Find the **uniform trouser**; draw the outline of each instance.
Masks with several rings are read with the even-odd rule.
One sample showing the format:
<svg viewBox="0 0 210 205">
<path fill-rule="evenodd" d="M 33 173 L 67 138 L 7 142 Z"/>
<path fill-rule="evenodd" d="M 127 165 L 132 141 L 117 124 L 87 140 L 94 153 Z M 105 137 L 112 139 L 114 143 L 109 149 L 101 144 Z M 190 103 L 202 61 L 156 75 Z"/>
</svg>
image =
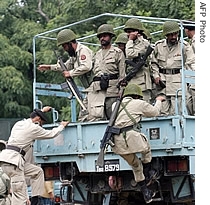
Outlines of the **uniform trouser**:
<svg viewBox="0 0 210 205">
<path fill-rule="evenodd" d="M 171 115 L 180 114 L 181 112 L 181 96 L 178 96 L 177 105 L 176 104 L 175 96 L 166 96 L 166 101 L 162 102 L 161 110 L 160 111 L 161 115 Z M 175 113 L 175 109 L 176 111 L 175 107 L 178 106 L 178 113 Z"/>
<path fill-rule="evenodd" d="M 142 181 L 146 178 L 145 177 L 143 173 L 143 167 L 142 163 L 147 163 L 151 162 L 152 157 L 151 152 L 151 150 L 146 151 L 148 152 L 142 153 L 141 153 L 142 155 L 141 160 L 139 159 L 135 153 L 128 154 L 124 155 L 121 155 L 122 159 L 123 157 L 125 161 L 126 160 L 128 164 L 132 167 L 133 172 L 135 181 L 138 182 Z"/>
<path fill-rule="evenodd" d="M 9 176 L 11 181 L 12 195 L 12 205 L 26 205 L 26 202 L 28 198 L 26 180 L 25 182 L 25 177 L 30 177 L 31 179 L 32 196 L 34 196 L 41 195 L 44 191 L 44 174 L 42 168 L 37 166 L 33 164 L 26 163 L 24 167 L 24 170 L 20 170 L 19 168 L 14 165 L 5 163 L 4 162 L 1 166 L 3 171 Z"/>
<path fill-rule="evenodd" d="M 191 115 L 195 115 L 195 88 L 193 88 L 189 87 L 188 89 L 189 95 L 187 97 L 187 103 L 188 113 Z"/>
<path fill-rule="evenodd" d="M 55 204 L 54 201 L 53 202 L 50 198 L 40 197 L 40 204 L 43 205 L 54 205 Z"/>
</svg>

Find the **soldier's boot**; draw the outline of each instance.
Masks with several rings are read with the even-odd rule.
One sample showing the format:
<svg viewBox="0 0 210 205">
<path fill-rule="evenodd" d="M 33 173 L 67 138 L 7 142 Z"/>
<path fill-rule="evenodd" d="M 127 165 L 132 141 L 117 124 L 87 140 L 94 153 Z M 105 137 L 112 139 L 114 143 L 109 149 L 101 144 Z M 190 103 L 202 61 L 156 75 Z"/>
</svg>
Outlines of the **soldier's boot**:
<svg viewBox="0 0 210 205">
<path fill-rule="evenodd" d="M 147 185 L 146 184 L 145 180 L 140 182 L 139 181 L 140 188 L 141 186 L 141 191 L 143 195 L 145 202 L 148 203 L 152 202 L 152 198 L 155 196 L 155 192 L 151 191 L 153 190 L 148 189 Z"/>
<path fill-rule="evenodd" d="M 143 162 L 143 173 L 145 177 L 146 185 L 149 186 L 152 182 L 153 181 L 157 178 L 158 174 L 158 172 L 154 169 L 151 168 L 151 163 L 146 163 L 144 164 Z"/>
<path fill-rule="evenodd" d="M 40 201 L 39 196 L 35 196 L 31 197 L 31 205 L 41 205 Z"/>
</svg>

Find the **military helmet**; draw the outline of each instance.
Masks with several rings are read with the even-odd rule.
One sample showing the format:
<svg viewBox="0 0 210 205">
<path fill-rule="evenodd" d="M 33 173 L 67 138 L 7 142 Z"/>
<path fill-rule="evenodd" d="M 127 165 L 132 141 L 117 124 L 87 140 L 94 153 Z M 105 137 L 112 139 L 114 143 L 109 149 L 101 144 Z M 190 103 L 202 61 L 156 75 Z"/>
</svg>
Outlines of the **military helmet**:
<svg viewBox="0 0 210 205">
<path fill-rule="evenodd" d="M 139 86 L 136 84 L 128 84 L 125 88 L 124 92 L 123 97 L 130 95 L 137 95 L 143 97 L 142 91 L 140 87 L 141 86 Z"/>
<path fill-rule="evenodd" d="M 97 31 L 97 37 L 100 38 L 98 37 L 102 34 L 107 34 L 105 33 L 110 34 L 111 34 L 113 38 L 115 35 L 114 30 L 112 25 L 108 24 L 104 24 L 100 26 Z"/>
<path fill-rule="evenodd" d="M 163 35 L 166 36 L 168 34 L 175 33 L 173 32 L 178 32 L 180 29 L 178 23 L 173 21 L 166 21 L 163 25 Z"/>
<path fill-rule="evenodd" d="M 126 30 L 132 29 L 142 31 L 144 30 L 144 28 L 140 20 L 136 18 L 132 18 L 128 20 L 127 20 L 125 24 L 124 30 L 126 33 Z"/>
<path fill-rule="evenodd" d="M 57 36 L 57 46 L 59 46 L 65 43 L 67 43 L 75 39 L 76 39 L 76 34 L 70 29 L 65 29 L 61 31 L 60 31 Z"/>
<path fill-rule="evenodd" d="M 149 31 L 145 28 L 144 29 L 143 34 L 146 38 L 147 40 L 151 40 L 152 38 L 152 36 Z"/>
<path fill-rule="evenodd" d="M 126 44 L 128 40 L 128 38 L 127 33 L 120 33 L 117 37 L 117 39 L 115 41 L 116 44 L 120 44 L 121 43 Z"/>
</svg>

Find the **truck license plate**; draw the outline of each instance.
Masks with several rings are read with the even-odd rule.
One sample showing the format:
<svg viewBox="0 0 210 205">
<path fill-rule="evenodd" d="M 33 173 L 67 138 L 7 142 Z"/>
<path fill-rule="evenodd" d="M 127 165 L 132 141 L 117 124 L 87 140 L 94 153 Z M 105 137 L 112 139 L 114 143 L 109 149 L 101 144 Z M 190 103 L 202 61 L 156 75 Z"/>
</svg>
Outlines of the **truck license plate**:
<svg viewBox="0 0 210 205">
<path fill-rule="evenodd" d="M 104 160 L 104 167 L 99 167 L 98 165 L 95 165 L 96 169 L 96 172 L 108 172 L 115 171 L 119 171 L 120 169 L 119 159 L 115 159 L 117 160 Z M 96 162 L 94 163 L 96 164 Z"/>
</svg>

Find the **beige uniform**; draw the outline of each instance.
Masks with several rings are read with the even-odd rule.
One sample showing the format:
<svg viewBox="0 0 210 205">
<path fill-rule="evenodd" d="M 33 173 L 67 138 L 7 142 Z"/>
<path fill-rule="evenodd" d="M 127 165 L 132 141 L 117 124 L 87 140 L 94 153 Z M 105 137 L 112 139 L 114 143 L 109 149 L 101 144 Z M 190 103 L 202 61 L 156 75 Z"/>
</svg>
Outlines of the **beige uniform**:
<svg viewBox="0 0 210 205">
<path fill-rule="evenodd" d="M 149 65 L 145 65 L 141 70 L 139 70 L 135 77 L 132 78 L 129 82 L 129 83 L 136 84 L 140 86 L 142 90 L 144 99 L 145 100 L 148 102 L 150 101 L 151 97 L 152 82 L 151 81 Z M 126 43 L 126 47 L 125 51 L 126 53 L 126 57 L 129 61 L 131 58 L 131 60 L 136 57 L 138 57 L 139 54 L 144 55 L 146 51 L 148 46 L 150 45 L 149 41 L 140 36 L 139 38 L 134 41 L 132 40 L 128 40 L 128 42 Z M 128 73 L 131 68 L 132 70 L 132 67 L 126 72 Z"/>
<path fill-rule="evenodd" d="M 77 45 L 76 53 L 76 57 L 70 57 L 69 60 L 66 61 L 65 64 L 70 73 L 70 76 L 73 77 L 79 77 L 81 84 L 84 88 L 86 88 L 88 87 L 90 82 L 88 81 L 91 79 L 86 79 L 89 77 L 86 75 L 92 68 L 92 64 L 93 52 L 86 46 L 79 43 Z M 51 65 L 50 68 L 52 70 L 62 70 L 58 62 L 57 64 Z"/>
<path fill-rule="evenodd" d="M 125 159 L 132 168 L 136 182 L 143 181 L 145 178 L 143 174 L 143 168 L 142 163 L 147 163 L 151 162 L 152 157 L 151 152 L 150 145 L 147 138 L 144 134 L 140 132 L 140 129 L 131 129 L 127 131 L 123 132 L 119 135 L 114 135 L 114 140 L 115 146 L 111 149 L 117 154 L 118 154 Z M 136 124 L 136 125 L 141 121 L 141 117 L 151 117 L 158 116 L 160 111 L 161 105 L 161 101 L 157 100 L 155 106 L 153 106 L 145 101 L 137 99 L 134 99 L 130 97 L 124 97 L 120 106 L 118 115 L 115 122 L 114 127 L 123 128 Z M 135 153 L 142 153 L 142 156 L 140 161 Z M 122 108 L 122 102 L 126 109 Z M 127 109 L 129 116 L 126 112 Z M 113 108 L 114 106 L 116 104 L 113 104 Z"/>
<path fill-rule="evenodd" d="M 188 89 L 189 95 L 187 97 L 187 103 L 188 113 L 191 115 L 195 115 L 195 84 L 190 84 L 188 85 Z M 195 55 L 195 34 L 190 41 L 190 44 L 194 52 Z"/>
<path fill-rule="evenodd" d="M 0 166 L 0 181 L 1 179 L 0 186 L 0 205 L 11 205 L 11 195 L 9 194 L 10 190 L 10 180 L 8 176 L 4 173 L 3 172 L 2 168 Z"/>
<path fill-rule="evenodd" d="M 93 81 L 88 89 L 88 104 L 89 120 L 97 120 L 106 119 L 105 112 L 104 112 L 106 109 L 106 113 L 109 117 L 110 116 L 111 112 L 111 106 L 114 101 L 115 101 L 117 96 L 118 96 L 119 90 L 117 86 L 119 79 L 121 79 L 125 77 L 125 58 L 123 53 L 121 49 L 120 49 L 116 47 L 112 46 L 108 49 L 101 49 L 95 54 L 94 59 L 94 65 L 93 70 L 94 76 Z M 100 86 L 100 81 L 101 75 L 105 75 L 103 74 L 107 74 L 109 75 L 111 79 L 109 80 L 108 87 L 106 90 L 102 90 Z"/>
<path fill-rule="evenodd" d="M 158 86 L 156 86 L 157 90 L 157 94 L 161 93 L 167 95 L 167 101 L 163 102 L 161 110 L 161 114 L 166 115 L 174 115 L 175 111 L 175 96 L 178 89 L 181 88 L 181 72 L 182 66 L 181 43 L 179 40 L 177 44 L 170 47 L 168 45 L 166 39 L 156 42 L 154 50 L 152 54 L 152 58 L 151 62 L 153 75 L 154 78 L 161 77 L 161 80 L 166 82 L 166 88 L 162 89 Z M 183 51 L 184 65 L 186 69 L 194 70 L 195 66 L 195 56 L 191 47 L 186 41 L 183 41 Z M 181 92 L 178 93 L 179 97 L 179 108 L 181 108 Z"/>
<path fill-rule="evenodd" d="M 39 167 L 35 165 L 25 161 L 24 157 L 18 152 L 14 150 L 10 149 L 4 149 L 0 154 L 0 160 L 3 171 L 9 176 L 11 181 L 12 195 L 12 204 L 25 205 L 28 197 L 27 191 L 27 187 L 25 177 L 31 178 L 32 196 L 36 196 L 42 194 L 44 190 L 44 175 L 43 170 Z M 60 133 L 64 128 L 63 124 L 58 126 L 58 127 L 51 130 L 46 130 L 37 124 L 33 123 L 31 118 L 25 119 L 17 122 L 13 127 L 11 131 L 11 134 L 8 141 L 8 145 L 15 146 L 21 148 L 26 152 L 30 150 L 31 146 L 34 142 L 35 139 L 48 139 L 53 138 L 60 134 Z"/>
</svg>

